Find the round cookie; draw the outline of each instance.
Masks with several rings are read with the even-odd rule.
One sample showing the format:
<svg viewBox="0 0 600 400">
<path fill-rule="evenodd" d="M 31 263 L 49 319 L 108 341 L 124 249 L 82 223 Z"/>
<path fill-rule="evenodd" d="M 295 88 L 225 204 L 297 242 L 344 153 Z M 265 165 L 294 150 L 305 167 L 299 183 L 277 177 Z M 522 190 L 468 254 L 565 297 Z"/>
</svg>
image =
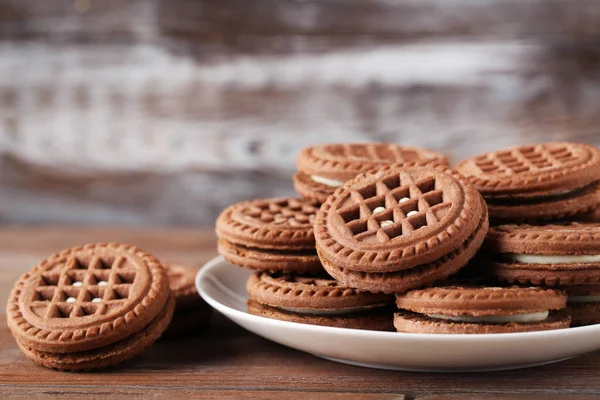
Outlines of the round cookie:
<svg viewBox="0 0 600 400">
<path fill-rule="evenodd" d="M 230 206 L 221 213 L 216 222 L 216 233 L 219 238 L 218 250 L 228 261 L 239 266 L 262 271 L 278 271 L 302 273 L 321 273 L 323 269 L 316 254 L 313 224 L 318 205 L 305 200 L 292 198 L 273 198 L 260 200 L 247 201 Z"/>
<path fill-rule="evenodd" d="M 557 219 L 586 213 L 598 207 L 600 203 L 600 150 L 592 146 L 578 143 L 561 143 L 557 142 L 513 147 L 483 154 L 460 162 L 455 168 L 470 180 L 486 199 L 492 221 L 506 222 L 539 221 Z"/>
<path fill-rule="evenodd" d="M 482 262 L 479 268 L 482 274 L 500 281 L 529 285 L 557 286 L 588 285 L 600 284 L 600 223 L 582 223 L 573 222 L 561 224 L 529 225 L 501 225 L 490 228 L 483 247 L 489 261 Z"/>
<path fill-rule="evenodd" d="M 25 344 L 17 338 L 17 343 L 22 352 L 31 360 L 45 367 L 62 371 L 71 371 L 76 372 L 93 370 L 110 367 L 133 358 L 142 353 L 161 337 L 171 320 L 175 306 L 175 299 L 171 297 L 162 312 L 142 330 L 124 339 L 106 346 L 90 350 L 71 353 L 56 353 L 40 351 Z"/>
<path fill-rule="evenodd" d="M 175 313 L 192 309 L 196 309 L 200 307 L 205 306 L 212 310 L 204 301 L 198 292 L 195 286 L 195 278 L 200 268 L 176 264 L 166 264 L 167 274 L 169 280 L 170 288 L 175 298 L 176 304 Z"/>
<path fill-rule="evenodd" d="M 250 313 L 270 318 L 294 322 L 359 329 L 382 330 L 390 330 L 392 326 L 392 316 L 388 306 L 393 303 L 393 296 L 360 291 L 356 289 L 343 286 L 331 278 L 278 274 L 272 274 L 265 272 L 258 272 L 249 277 L 247 284 L 247 290 L 249 295 L 248 308 Z"/>
<path fill-rule="evenodd" d="M 322 264 L 329 274 L 343 284 L 366 291 L 391 293 L 404 291 L 426 285 L 444 279 L 466 265 L 480 247 L 488 228 L 487 211 L 485 203 L 475 188 L 455 171 L 445 167 L 406 165 L 392 165 L 357 176 L 335 192 L 322 206 L 315 221 L 315 233 L 317 248 Z"/>
<path fill-rule="evenodd" d="M 170 338 L 196 332 L 198 328 L 207 325 L 212 314 L 212 308 L 201 298 L 196 289 L 195 284 L 195 277 L 199 269 L 193 267 L 174 264 L 167 264 L 167 273 L 171 290 L 175 299 L 175 311 L 171 322 L 163 337 Z"/>
<path fill-rule="evenodd" d="M 117 342 L 142 330 L 164 310 L 170 294 L 165 268 L 152 256 L 132 246 L 115 244 L 95 244 L 66 250 L 42 261 L 19 279 L 10 295 L 7 307 L 7 323 L 13 334 L 21 344 L 44 352 L 67 353 L 91 350 Z"/>
<path fill-rule="evenodd" d="M 524 332 L 565 328 L 569 327 L 570 317 L 566 314 L 556 311 L 566 307 L 566 296 L 562 291 L 554 289 L 510 287 L 462 286 L 449 285 L 410 291 L 396 296 L 396 304 L 402 310 L 394 316 L 394 325 L 399 332 L 451 334 L 474 334 Z"/>
<path fill-rule="evenodd" d="M 568 296 L 566 309 L 564 311 L 571 316 L 572 321 L 571 326 L 582 326 L 600 323 L 600 285 L 583 285 L 579 286 L 572 286 L 564 288 Z"/>
<path fill-rule="evenodd" d="M 328 144 L 309 147 L 302 150 L 297 159 L 297 167 L 298 171 L 294 176 L 294 184 L 297 192 L 303 197 L 323 204 L 328 196 L 332 194 L 336 188 L 342 186 L 344 182 L 353 178 L 360 173 L 389 164 L 417 163 L 440 165 L 449 165 L 446 157 L 436 152 L 420 148 L 381 143 L 356 143 L 352 144 Z"/>
</svg>

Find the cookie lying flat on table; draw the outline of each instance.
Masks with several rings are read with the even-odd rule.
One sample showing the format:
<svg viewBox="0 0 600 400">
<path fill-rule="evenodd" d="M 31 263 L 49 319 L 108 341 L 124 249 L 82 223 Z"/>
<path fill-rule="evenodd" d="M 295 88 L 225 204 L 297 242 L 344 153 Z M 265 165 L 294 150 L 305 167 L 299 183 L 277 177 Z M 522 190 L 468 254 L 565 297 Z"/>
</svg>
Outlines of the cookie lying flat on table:
<svg viewBox="0 0 600 400">
<path fill-rule="evenodd" d="M 592 146 L 576 143 L 544 143 L 535 145 L 513 147 L 483 154 L 460 162 L 456 167 L 459 172 L 467 176 L 487 201 L 491 220 L 502 222 L 538 221 L 558 219 L 588 212 L 600 206 L 600 150 Z"/>
<path fill-rule="evenodd" d="M 258 272 L 249 277 L 247 284 L 247 289 L 249 294 L 248 311 L 252 314 L 274 319 L 300 323 L 358 329 L 375 330 L 393 330 L 392 321 L 392 311 L 389 306 L 393 303 L 393 296 L 389 295 L 369 293 L 346 287 L 329 278 L 273 274 L 265 272 Z"/>
<path fill-rule="evenodd" d="M 320 209 L 315 222 L 315 234 L 318 252 L 324 267 L 330 275 L 343 284 L 363 290 L 389 293 L 406 291 L 444 279 L 466 265 L 480 247 L 488 228 L 487 209 L 482 197 L 468 181 L 455 171 L 445 167 L 417 166 L 397 166 L 388 166 L 359 175 L 330 196 Z"/>
<path fill-rule="evenodd" d="M 391 164 L 401 164 L 406 162 L 439 165 L 448 165 L 448 161 L 445 156 L 433 151 L 424 149 L 383 143 L 357 143 L 353 144 L 327 144 L 310 147 L 301 151 L 297 159 L 298 172 L 294 176 L 294 183 L 297 193 L 303 197 L 323 204 L 327 197 L 345 182 L 353 178 L 360 173 L 375 168 Z"/>
<path fill-rule="evenodd" d="M 530 225 L 501 225 L 491 228 L 482 247 L 490 261 L 481 265 L 480 273 L 501 281 L 518 284 L 551 286 L 592 285 L 600 284 L 600 223 L 566 223 L 562 224 Z"/>
<path fill-rule="evenodd" d="M 600 323 L 600 285 L 582 285 L 580 286 L 570 286 L 564 288 L 568 296 L 565 312 L 571 316 L 572 321 L 570 326 L 580 326 Z"/>
<path fill-rule="evenodd" d="M 313 226 L 315 215 L 318 209 L 316 204 L 305 200 L 292 198 L 272 198 L 262 200 L 246 201 L 231 206 L 224 210 L 218 218 L 216 224 L 216 233 L 219 238 L 218 250 L 227 260 L 236 265 L 257 270 L 280 271 L 302 273 L 321 273 L 323 269 L 316 253 Z"/>
<path fill-rule="evenodd" d="M 96 244 L 69 249 L 42 261 L 21 277 L 10 295 L 7 307 L 7 322 L 19 346 L 30 359 L 46 367 L 62 370 L 85 370 L 101 368 L 114 365 L 138 355 L 160 337 L 171 320 L 174 307 L 165 268 L 152 256 L 132 246 L 115 244 Z"/>
<path fill-rule="evenodd" d="M 175 311 L 171 322 L 163 337 L 170 338 L 197 332 L 197 329 L 203 327 L 208 324 L 212 313 L 212 308 L 201 298 L 196 289 L 195 284 L 195 277 L 199 269 L 194 267 L 174 264 L 167 264 L 167 273 L 171 290 L 175 300 Z"/>
<path fill-rule="evenodd" d="M 477 334 L 523 332 L 568 328 L 571 318 L 565 313 L 557 311 L 565 307 L 566 295 L 559 290 L 538 288 L 467 286 L 444 286 L 411 291 L 396 296 L 396 304 L 402 310 L 394 316 L 394 325 L 399 332 L 448 334 Z"/>
</svg>

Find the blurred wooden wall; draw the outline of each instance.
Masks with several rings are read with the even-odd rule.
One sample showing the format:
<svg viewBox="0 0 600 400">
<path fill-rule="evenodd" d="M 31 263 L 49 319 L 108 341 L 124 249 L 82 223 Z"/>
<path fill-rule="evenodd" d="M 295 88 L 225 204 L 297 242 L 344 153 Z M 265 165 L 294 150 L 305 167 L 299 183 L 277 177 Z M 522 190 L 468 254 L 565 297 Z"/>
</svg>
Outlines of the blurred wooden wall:
<svg viewBox="0 0 600 400">
<path fill-rule="evenodd" d="M 88 1 L 0 0 L 0 223 L 211 224 L 222 207 L 245 198 L 292 194 L 291 178 L 296 154 L 304 146 L 321 142 L 379 140 L 423 146 L 442 151 L 455 160 L 506 145 L 547 140 L 575 140 L 600 145 L 600 1 L 594 0 L 371 0 L 92 0 Z"/>
</svg>

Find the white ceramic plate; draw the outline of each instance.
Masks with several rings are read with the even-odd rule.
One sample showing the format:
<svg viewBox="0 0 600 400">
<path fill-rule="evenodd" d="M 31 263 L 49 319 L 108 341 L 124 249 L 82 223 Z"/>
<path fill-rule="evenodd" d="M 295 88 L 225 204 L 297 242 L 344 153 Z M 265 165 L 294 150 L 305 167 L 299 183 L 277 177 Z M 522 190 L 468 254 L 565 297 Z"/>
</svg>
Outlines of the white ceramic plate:
<svg viewBox="0 0 600 400">
<path fill-rule="evenodd" d="M 366 367 L 410 371 L 455 372 L 504 370 L 535 366 L 561 361 L 584 353 L 600 349 L 600 325 L 549 331 L 505 334 L 468 335 L 415 334 L 347 329 L 301 324 L 270 319 L 249 314 L 246 310 L 247 295 L 245 285 L 250 272 L 230 264 L 221 257 L 216 257 L 200 270 L 196 278 L 196 287 L 201 296 L 213 307 L 238 324 L 252 332 L 272 341 L 334 361 Z"/>
</svg>

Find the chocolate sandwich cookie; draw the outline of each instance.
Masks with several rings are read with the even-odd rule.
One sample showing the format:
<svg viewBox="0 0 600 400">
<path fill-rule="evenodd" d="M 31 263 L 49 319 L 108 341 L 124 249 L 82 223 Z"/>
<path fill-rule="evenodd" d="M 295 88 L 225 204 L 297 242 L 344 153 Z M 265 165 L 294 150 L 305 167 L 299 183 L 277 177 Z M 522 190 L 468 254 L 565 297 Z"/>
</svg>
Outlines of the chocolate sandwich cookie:
<svg viewBox="0 0 600 400">
<path fill-rule="evenodd" d="M 360 173 L 365 172 L 371 169 L 391 164 L 416 163 L 442 165 L 449 165 L 446 157 L 436 152 L 424 149 L 383 143 L 357 143 L 355 144 L 329 144 L 310 147 L 301 151 L 297 159 L 297 167 L 298 171 L 294 176 L 294 182 L 296 190 L 302 197 L 321 203 L 325 202 L 326 198 L 345 182 L 353 178 Z"/>
<path fill-rule="evenodd" d="M 574 223 L 535 225 L 499 225 L 490 229 L 483 248 L 489 261 L 480 263 L 480 273 L 504 282 L 531 285 L 552 286 L 595 285 L 600 284 L 600 223 Z"/>
<path fill-rule="evenodd" d="M 487 201 L 491 220 L 501 222 L 514 222 L 554 220 L 586 213 L 598 207 L 600 203 L 600 150 L 592 146 L 576 143 L 545 143 L 541 144 L 513 147 L 483 154 L 460 162 L 456 167 L 458 171 L 468 177 Z"/>
<path fill-rule="evenodd" d="M 174 306 L 165 269 L 154 257 L 132 246 L 116 244 L 93 244 L 66 250 L 42 261 L 19 279 L 10 295 L 7 307 L 7 322 L 20 347 L 28 357 L 46 367 L 64 370 L 84 370 L 106 367 L 134 357 L 152 344 L 163 333 L 172 317 Z"/>
<path fill-rule="evenodd" d="M 445 167 L 393 165 L 361 174 L 341 187 L 322 205 L 315 222 L 315 233 L 317 249 L 323 265 L 329 274 L 344 285 L 373 292 L 402 292 L 444 279 L 466 265 L 480 247 L 488 228 L 487 209 L 484 201 L 475 188 L 463 177 L 455 171 Z"/>
<path fill-rule="evenodd" d="M 557 310 L 563 309 L 566 304 L 566 296 L 562 291 L 554 289 L 510 287 L 460 286 L 443 286 L 411 291 L 396 296 L 396 304 L 401 310 L 394 316 L 394 325 L 399 332 L 448 334 L 477 334 L 523 332 L 568 328 L 571 318 L 566 314 Z"/>
<path fill-rule="evenodd" d="M 571 316 L 572 321 L 570 326 L 580 326 L 600 323 L 600 285 L 582 285 L 580 286 L 570 286 L 564 288 L 568 296 L 565 312 Z"/>
<path fill-rule="evenodd" d="M 199 269 L 194 267 L 174 264 L 167 264 L 167 273 L 171 290 L 175 300 L 175 311 L 171 322 L 167 330 L 163 335 L 164 338 L 171 338 L 183 335 L 197 332 L 198 328 L 202 328 L 208 324 L 212 313 L 212 308 L 201 298 L 196 289 L 195 284 L 195 277 Z"/>
<path fill-rule="evenodd" d="M 218 218 L 216 224 L 216 232 L 219 238 L 218 250 L 227 260 L 236 265 L 257 270 L 280 271 L 302 273 L 318 273 L 323 271 L 315 250 L 315 243 L 313 225 L 318 206 L 314 203 L 305 200 L 292 198 L 272 198 L 270 199 L 247 201 L 233 205 L 224 210 Z"/>
<path fill-rule="evenodd" d="M 278 273 L 258 272 L 249 277 L 247 284 L 247 290 L 249 295 L 248 306 L 248 311 L 252 314 L 274 319 L 307 324 L 330 326 L 345 328 L 372 330 L 393 330 L 392 319 L 393 309 L 389 308 L 395 299 L 390 295 L 363 292 L 353 288 L 346 287 L 328 277 L 314 277 L 282 274 Z"/>
</svg>

